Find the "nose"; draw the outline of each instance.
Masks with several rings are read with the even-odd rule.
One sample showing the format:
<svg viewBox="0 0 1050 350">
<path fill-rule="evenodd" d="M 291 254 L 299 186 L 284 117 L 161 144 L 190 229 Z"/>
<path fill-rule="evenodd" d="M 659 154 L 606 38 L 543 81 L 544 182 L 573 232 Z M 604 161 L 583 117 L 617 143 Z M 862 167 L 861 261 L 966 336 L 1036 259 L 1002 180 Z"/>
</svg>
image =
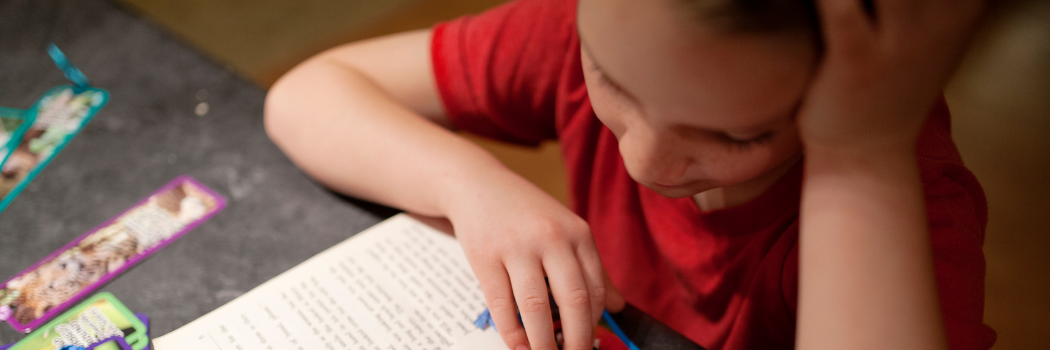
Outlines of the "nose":
<svg viewBox="0 0 1050 350">
<path fill-rule="evenodd" d="M 620 143 L 621 152 L 629 172 L 636 181 L 664 186 L 680 185 L 693 161 L 682 149 L 682 144 L 676 141 L 673 136 L 650 133 L 651 136 L 637 135 L 633 138 L 623 138 Z"/>
</svg>

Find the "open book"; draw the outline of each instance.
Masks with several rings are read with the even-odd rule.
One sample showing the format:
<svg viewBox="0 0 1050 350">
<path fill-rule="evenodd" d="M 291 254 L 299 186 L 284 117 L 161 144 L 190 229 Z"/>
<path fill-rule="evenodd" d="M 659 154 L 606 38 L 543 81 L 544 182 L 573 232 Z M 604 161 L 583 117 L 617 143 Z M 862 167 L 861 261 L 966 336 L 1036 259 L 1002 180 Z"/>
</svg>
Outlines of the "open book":
<svg viewBox="0 0 1050 350">
<path fill-rule="evenodd" d="M 405 214 L 399 214 L 332 247 L 208 314 L 167 335 L 153 339 L 157 350 L 229 350 L 406 349 L 506 349 L 494 329 L 480 330 L 472 322 L 486 309 L 482 292 L 459 244 L 453 237 Z"/>
</svg>

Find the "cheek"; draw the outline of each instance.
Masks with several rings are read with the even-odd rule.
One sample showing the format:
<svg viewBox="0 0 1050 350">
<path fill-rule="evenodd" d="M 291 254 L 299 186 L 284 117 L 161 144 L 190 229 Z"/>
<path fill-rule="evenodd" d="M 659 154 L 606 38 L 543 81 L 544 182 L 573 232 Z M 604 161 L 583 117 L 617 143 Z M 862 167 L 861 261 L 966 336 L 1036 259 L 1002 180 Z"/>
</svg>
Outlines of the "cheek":
<svg viewBox="0 0 1050 350">
<path fill-rule="evenodd" d="M 621 100 L 620 96 L 608 91 L 597 83 L 593 75 L 585 70 L 584 75 L 589 99 L 593 110 L 598 119 L 607 127 L 619 138 L 624 132 L 627 127 L 628 120 L 637 116 L 637 111 L 627 103 Z"/>
<path fill-rule="evenodd" d="M 592 95 L 591 100 L 592 108 L 597 118 L 619 138 L 624 132 L 626 128 L 627 110 L 617 106 L 615 101 L 610 99 Z"/>
<path fill-rule="evenodd" d="M 654 146 L 650 140 L 639 132 L 633 131 L 619 137 L 618 144 L 621 157 L 628 174 L 635 180 L 644 184 L 655 180 L 655 176 L 649 173 L 658 173 L 657 164 L 654 164 Z"/>
<path fill-rule="evenodd" d="M 655 182 L 674 184 L 693 183 L 690 195 L 712 188 L 735 185 L 755 179 L 795 157 L 800 152 L 801 144 L 794 128 L 786 128 L 777 131 L 777 136 L 765 143 L 753 146 L 748 149 L 738 149 L 714 138 L 681 137 L 665 133 L 657 135 L 643 124 L 631 122 L 630 113 L 606 122 L 617 134 L 620 152 L 626 169 L 632 178 L 647 186 Z"/>
<path fill-rule="evenodd" d="M 794 159 L 801 150 L 801 144 L 798 139 L 797 132 L 792 129 L 778 132 L 778 136 L 764 144 L 752 146 L 751 150 L 740 150 L 729 147 L 712 145 L 711 149 L 716 151 L 707 152 L 707 156 L 701 159 L 698 166 L 707 177 L 721 186 L 731 186 L 752 180 L 779 166 L 785 162 Z"/>
</svg>

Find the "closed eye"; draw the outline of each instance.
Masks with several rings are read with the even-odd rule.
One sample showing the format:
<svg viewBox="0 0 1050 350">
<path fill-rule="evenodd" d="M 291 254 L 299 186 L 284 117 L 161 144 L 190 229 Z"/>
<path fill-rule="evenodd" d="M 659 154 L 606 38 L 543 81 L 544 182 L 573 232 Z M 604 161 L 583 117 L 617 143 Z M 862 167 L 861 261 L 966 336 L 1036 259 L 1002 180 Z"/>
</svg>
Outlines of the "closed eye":
<svg viewBox="0 0 1050 350">
<path fill-rule="evenodd" d="M 611 78 L 592 60 L 589 69 L 597 75 L 599 85 L 609 89 L 615 94 L 627 100 L 636 105 L 639 104 L 637 99 L 629 92 L 621 86 L 621 85 Z"/>
<path fill-rule="evenodd" d="M 597 74 L 599 83 L 603 86 L 611 89 L 615 93 L 624 97 L 628 96 L 623 89 L 616 83 L 611 80 L 603 73 L 599 69 L 595 67 L 594 70 Z"/>
<path fill-rule="evenodd" d="M 724 133 L 718 133 L 719 140 L 735 149 L 743 151 L 748 151 L 754 146 L 763 144 L 769 142 L 773 137 L 775 133 L 772 131 L 767 131 L 756 136 L 744 139 L 737 138 L 723 132 Z"/>
</svg>

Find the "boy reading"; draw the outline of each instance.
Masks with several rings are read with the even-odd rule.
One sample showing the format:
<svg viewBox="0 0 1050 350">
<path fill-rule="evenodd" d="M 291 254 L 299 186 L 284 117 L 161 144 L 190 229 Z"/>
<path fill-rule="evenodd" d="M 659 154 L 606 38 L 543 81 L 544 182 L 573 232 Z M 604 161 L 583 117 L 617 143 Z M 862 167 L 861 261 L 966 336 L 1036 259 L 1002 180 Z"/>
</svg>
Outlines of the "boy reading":
<svg viewBox="0 0 1050 350">
<path fill-rule="evenodd" d="M 338 191 L 421 214 L 448 217 L 479 280 L 499 333 L 509 349 L 555 349 L 546 280 L 560 309 L 565 349 L 591 349 L 594 327 L 603 309 L 617 310 L 627 301 L 708 349 L 944 349 L 988 349 L 996 335 L 983 321 L 985 199 L 979 184 L 963 164 L 950 136 L 948 111 L 941 92 L 956 65 L 983 5 L 975 0 L 517 0 L 486 12 L 421 30 L 340 46 L 306 61 L 276 82 L 266 101 L 266 127 L 273 140 L 307 173 Z M 452 133 L 457 129 L 524 145 L 559 139 L 570 180 L 571 210 L 512 172 L 480 148 Z"/>
</svg>

